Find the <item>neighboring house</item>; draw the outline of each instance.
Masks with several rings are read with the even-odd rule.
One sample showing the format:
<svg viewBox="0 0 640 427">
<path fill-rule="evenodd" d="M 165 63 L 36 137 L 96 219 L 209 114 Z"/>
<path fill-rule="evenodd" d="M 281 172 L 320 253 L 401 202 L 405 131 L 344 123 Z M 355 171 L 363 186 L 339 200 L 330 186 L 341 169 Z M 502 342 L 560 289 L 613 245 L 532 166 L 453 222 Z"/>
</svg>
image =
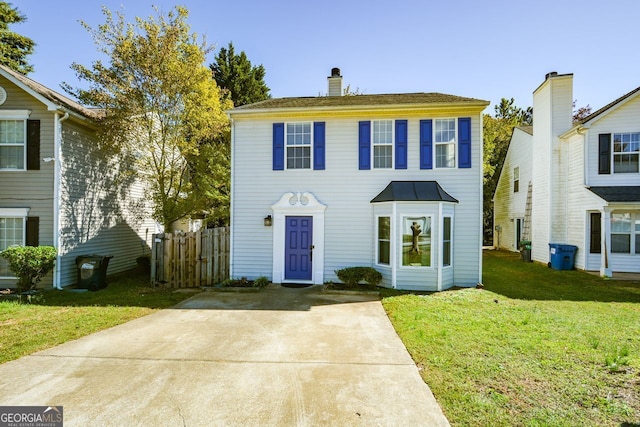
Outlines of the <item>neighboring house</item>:
<svg viewBox="0 0 640 427">
<path fill-rule="evenodd" d="M 525 233 L 530 225 L 530 240 L 532 240 L 532 260 L 549 263 L 549 243 L 570 244 L 578 247 L 575 257 L 575 266 L 581 269 L 600 272 L 603 276 L 611 276 L 613 272 L 640 272 L 640 120 L 640 88 L 635 89 L 576 123 L 572 122 L 573 97 L 572 93 L 573 75 L 550 73 L 533 94 L 533 132 L 530 136 L 515 130 L 494 198 L 494 225 L 502 229 L 500 241 L 494 236 L 494 243 L 499 247 L 515 250 L 516 235 L 520 217 Z M 529 187 L 530 209 L 527 209 L 527 198 L 513 191 L 514 169 L 519 168 L 519 192 Z"/>
<path fill-rule="evenodd" d="M 54 273 L 43 281 L 44 286 L 51 284 L 59 288 L 77 282 L 76 256 L 87 254 L 112 255 L 108 270 L 109 274 L 136 267 L 136 257 L 149 252 L 150 239 L 155 230 L 155 222 L 150 220 L 143 192 L 126 161 L 100 145 L 96 137 L 95 122 L 99 112 L 89 109 L 4 66 L 0 66 L 0 250 L 12 245 L 48 245 L 57 247 L 58 256 Z M 9 286 L 16 282 L 5 261 L 0 257 L 0 287 Z"/>
<path fill-rule="evenodd" d="M 229 112 L 232 122 L 231 273 L 233 278 L 266 276 L 275 283 L 321 284 L 327 281 L 337 281 L 336 270 L 352 266 L 372 266 L 383 274 L 383 287 L 435 291 L 457 286 L 474 286 L 481 280 L 482 206 L 482 112 L 489 102 L 480 100 L 436 93 L 342 96 L 342 78 L 338 69 L 333 69 L 328 81 L 328 96 L 272 99 L 236 108 Z"/>
</svg>

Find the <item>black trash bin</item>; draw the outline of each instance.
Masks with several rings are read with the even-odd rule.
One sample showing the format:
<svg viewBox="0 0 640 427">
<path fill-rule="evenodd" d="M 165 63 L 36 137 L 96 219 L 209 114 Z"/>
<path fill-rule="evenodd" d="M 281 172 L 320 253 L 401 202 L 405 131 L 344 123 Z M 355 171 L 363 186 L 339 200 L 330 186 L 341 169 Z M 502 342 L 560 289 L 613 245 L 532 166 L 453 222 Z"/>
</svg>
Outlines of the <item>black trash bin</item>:
<svg viewBox="0 0 640 427">
<path fill-rule="evenodd" d="M 531 241 L 525 240 L 527 241 L 522 241 L 520 242 L 521 254 L 522 261 L 527 262 L 532 262 L 531 251 Z"/>
<path fill-rule="evenodd" d="M 77 274 L 78 280 L 77 288 L 95 291 L 107 287 L 106 276 L 109 261 L 113 256 L 106 256 L 91 254 L 93 255 L 83 255 L 76 257 Z"/>
</svg>

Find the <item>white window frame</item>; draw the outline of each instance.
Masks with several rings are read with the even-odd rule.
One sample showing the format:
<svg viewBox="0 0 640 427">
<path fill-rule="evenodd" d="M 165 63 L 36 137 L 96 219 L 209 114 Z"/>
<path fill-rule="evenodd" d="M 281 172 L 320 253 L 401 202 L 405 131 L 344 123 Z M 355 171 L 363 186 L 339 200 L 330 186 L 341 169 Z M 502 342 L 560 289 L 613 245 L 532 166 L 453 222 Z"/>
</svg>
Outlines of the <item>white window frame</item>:
<svg viewBox="0 0 640 427">
<path fill-rule="evenodd" d="M 618 132 L 611 135 L 611 154 L 612 152 L 611 160 L 612 164 L 611 167 L 611 171 L 615 174 L 619 174 L 640 173 L 640 132 Z M 629 156 L 637 156 L 638 171 L 616 171 L 616 157 Z M 638 141 L 629 141 L 629 144 L 637 144 L 638 149 L 634 151 L 616 151 L 616 136 L 622 136 L 625 135 L 636 135 Z M 622 148 L 622 141 L 617 144 Z"/>
<path fill-rule="evenodd" d="M 611 226 L 610 231 L 612 241 L 614 235 L 620 235 L 629 236 L 629 252 L 620 252 L 618 251 L 614 252 L 613 247 L 613 241 L 612 244 L 611 253 L 619 255 L 640 255 L 640 248 L 636 243 L 637 236 L 640 236 L 640 212 L 632 212 L 628 211 L 622 212 L 620 211 L 611 213 Z M 629 215 L 629 231 L 614 231 L 613 222 L 614 224 L 614 217 L 621 215 Z"/>
<path fill-rule="evenodd" d="M 23 121 L 23 141 L 21 144 L 17 143 L 9 144 L 0 144 L 0 146 L 7 147 L 23 147 L 23 163 L 22 168 L 4 168 L 0 167 L 0 171 L 23 171 L 27 170 L 27 120 L 30 114 L 30 110 L 0 110 L 0 121 Z"/>
<path fill-rule="evenodd" d="M 434 168 L 439 169 L 451 169 L 456 168 L 457 160 L 457 153 L 458 131 L 458 123 L 456 118 L 442 118 L 438 119 L 434 119 L 433 132 L 433 141 L 434 147 L 433 151 L 434 161 Z M 453 122 L 454 126 L 453 128 L 454 134 L 453 141 L 438 141 L 438 123 L 446 122 Z M 451 160 L 452 166 L 438 166 L 438 148 L 443 146 L 450 146 L 453 151 L 453 157 Z"/>
<path fill-rule="evenodd" d="M 385 119 L 381 120 L 371 120 L 371 165 L 372 169 L 390 170 L 394 168 L 395 156 L 394 150 L 395 132 L 394 120 L 390 119 Z M 375 165 L 375 147 L 389 147 L 391 154 L 391 160 L 389 166 L 381 167 Z M 390 141 L 381 142 L 376 142 L 376 131 L 375 133 L 376 124 L 380 125 L 383 122 L 388 123 L 390 127 Z"/>
<path fill-rule="evenodd" d="M 376 248 L 375 255 L 376 265 L 378 265 L 386 267 L 390 267 L 392 263 L 392 246 L 393 232 L 392 215 L 376 215 Z M 380 241 L 388 241 L 389 247 L 389 251 L 388 255 L 389 261 L 388 263 L 384 263 L 380 262 Z M 380 218 L 389 218 L 389 239 L 382 239 L 380 236 Z"/>
<path fill-rule="evenodd" d="M 423 214 L 419 213 L 413 214 L 407 213 L 403 213 L 400 218 L 401 224 L 400 222 L 399 235 L 395 237 L 399 243 L 399 269 L 435 269 L 434 260 L 434 253 L 436 249 L 434 246 L 434 215 L 430 214 Z M 429 265 L 427 266 L 419 265 L 421 266 L 413 265 L 404 265 L 403 260 L 403 251 L 405 246 L 407 246 L 403 240 L 404 232 L 404 227 L 407 219 L 411 220 L 415 218 L 426 218 L 426 220 L 430 225 L 430 233 L 429 240 L 430 252 Z"/>
<path fill-rule="evenodd" d="M 285 138 L 285 169 L 294 171 L 297 170 L 305 171 L 313 169 L 313 151 L 314 129 L 313 122 L 307 121 L 300 121 L 298 122 L 289 122 L 285 123 L 285 132 L 284 130 Z M 309 167 L 289 167 L 289 148 L 305 148 L 308 147 L 309 151 Z M 299 144 L 289 143 L 290 136 L 289 129 L 289 125 L 309 125 L 309 144 Z"/>
<path fill-rule="evenodd" d="M 518 194 L 519 190 L 520 172 L 518 166 L 515 166 L 513 170 L 513 192 Z"/>
<path fill-rule="evenodd" d="M 454 241 L 453 236 L 454 224 L 454 220 L 452 215 L 443 215 L 442 228 L 441 232 L 442 248 L 442 264 L 443 268 L 451 268 L 453 265 L 453 247 Z M 449 239 L 445 241 L 445 232 L 446 228 L 445 225 L 445 221 L 447 218 L 450 220 L 449 233 Z M 445 264 L 445 253 L 446 255 L 445 244 L 447 242 L 449 242 L 449 264 Z"/>
<path fill-rule="evenodd" d="M 22 245 L 24 246 L 26 243 L 26 222 L 29 212 L 29 208 L 0 208 L 0 218 L 15 219 L 22 219 Z M 15 276 L 0 276 L 0 279 L 15 279 Z M 1 248 L 0 251 L 4 249 L 6 248 Z"/>
</svg>

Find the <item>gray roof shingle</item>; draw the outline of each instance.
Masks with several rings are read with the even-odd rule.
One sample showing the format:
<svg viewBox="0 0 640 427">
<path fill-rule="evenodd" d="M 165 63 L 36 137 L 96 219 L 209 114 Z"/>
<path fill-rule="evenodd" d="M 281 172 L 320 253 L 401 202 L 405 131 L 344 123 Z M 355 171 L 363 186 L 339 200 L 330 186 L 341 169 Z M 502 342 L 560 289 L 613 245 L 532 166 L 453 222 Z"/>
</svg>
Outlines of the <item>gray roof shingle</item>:
<svg viewBox="0 0 640 427">
<path fill-rule="evenodd" d="M 458 201 L 450 195 L 435 181 L 391 181 L 386 188 L 373 199 L 370 203 L 397 201 L 444 201 L 457 203 Z"/>
<path fill-rule="evenodd" d="M 640 202 L 640 186 L 597 186 L 587 188 L 599 197 L 608 202 Z"/>
</svg>

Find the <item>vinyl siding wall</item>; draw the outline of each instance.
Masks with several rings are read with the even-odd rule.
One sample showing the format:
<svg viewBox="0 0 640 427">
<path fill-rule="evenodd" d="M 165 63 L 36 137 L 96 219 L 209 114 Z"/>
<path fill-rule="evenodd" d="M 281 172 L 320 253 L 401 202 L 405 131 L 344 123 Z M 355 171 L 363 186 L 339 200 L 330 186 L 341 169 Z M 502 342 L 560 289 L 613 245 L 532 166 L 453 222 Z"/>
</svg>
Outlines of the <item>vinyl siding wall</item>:
<svg viewBox="0 0 640 427">
<path fill-rule="evenodd" d="M 472 151 L 473 167 L 469 169 L 419 170 L 419 119 L 434 118 L 428 115 L 408 118 L 408 168 L 404 170 L 359 170 L 358 157 L 358 122 L 362 120 L 374 120 L 379 118 L 369 116 L 345 118 L 334 118 L 325 116 L 307 117 L 298 121 L 326 121 L 326 170 L 272 170 L 272 126 L 274 122 L 287 122 L 286 119 L 258 119 L 234 118 L 232 165 L 232 276 L 253 278 L 263 275 L 272 278 L 273 227 L 263 226 L 263 218 L 271 212 L 270 206 L 286 192 L 311 192 L 325 206 L 325 251 L 324 280 L 337 280 L 334 271 L 348 266 L 373 265 L 375 253 L 375 220 L 371 200 L 393 180 L 436 180 L 447 192 L 461 202 L 455 206 L 454 231 L 455 285 L 467 286 L 474 285 L 480 280 L 482 183 L 481 166 L 481 119 L 477 113 L 472 116 Z M 388 119 L 407 119 L 402 116 L 395 116 Z"/>
<path fill-rule="evenodd" d="M 101 150 L 92 131 L 78 123 L 68 120 L 63 122 L 61 202 L 60 223 L 60 253 L 63 257 L 61 265 L 61 286 L 77 283 L 76 257 L 80 255 L 95 254 L 113 256 L 109 263 L 107 273 L 112 274 L 135 267 L 137 257 L 143 254 L 148 254 L 152 235 L 155 231 L 155 223 L 151 221 L 142 186 L 136 179 L 131 167 L 124 159 L 112 155 L 109 150 Z"/>
<path fill-rule="evenodd" d="M 513 133 L 494 196 L 494 247 L 514 251 L 518 250 L 516 239 L 516 219 L 525 217 L 526 202 L 529 182 L 532 178 L 532 136 L 526 132 L 516 128 Z M 513 175 L 515 167 L 519 167 L 519 191 L 514 193 Z M 495 231 L 496 224 L 502 228 L 500 233 Z"/>
<path fill-rule="evenodd" d="M 0 171 L 0 208 L 30 208 L 28 216 L 39 217 L 39 245 L 53 245 L 53 179 L 55 162 L 40 162 L 40 170 L 8 171 Z M 0 110 L 30 110 L 29 120 L 40 120 L 40 159 L 47 157 L 53 157 L 54 125 L 54 114 L 46 109 L 44 105 L 1 76 L 0 77 L 0 84 L 7 92 L 6 102 L 0 106 Z M 50 275 L 42 280 L 41 285 L 50 285 L 53 277 Z M 15 280 L 0 280 L 0 287 L 4 285 L 13 285 Z"/>
</svg>

